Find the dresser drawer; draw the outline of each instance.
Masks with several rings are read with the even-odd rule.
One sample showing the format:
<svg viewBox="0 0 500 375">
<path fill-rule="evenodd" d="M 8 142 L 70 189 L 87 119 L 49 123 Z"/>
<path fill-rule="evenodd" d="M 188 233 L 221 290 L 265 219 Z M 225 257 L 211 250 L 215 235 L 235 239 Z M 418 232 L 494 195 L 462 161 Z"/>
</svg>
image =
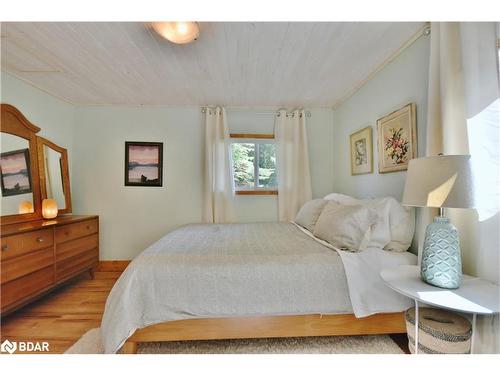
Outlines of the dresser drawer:
<svg viewBox="0 0 500 375">
<path fill-rule="evenodd" d="M 1 284 L 3 284 L 43 268 L 54 265 L 54 251 L 53 246 L 49 248 L 40 250 L 14 258 L 2 261 L 1 268 Z"/>
<path fill-rule="evenodd" d="M 56 227 L 55 232 L 55 239 L 57 244 L 72 240 L 78 238 L 86 236 L 98 232 L 98 222 L 95 218 L 94 220 L 90 220 L 62 226 Z"/>
<path fill-rule="evenodd" d="M 22 299 L 35 294 L 39 291 L 52 285 L 54 281 L 54 270 L 52 266 L 41 269 L 35 272 L 2 285 L 1 290 L 1 294 L 2 310 L 9 305 L 15 302 L 21 301 Z"/>
<path fill-rule="evenodd" d="M 98 233 L 91 235 L 83 237 L 73 240 L 62 243 L 56 246 L 56 262 L 60 262 L 71 257 L 76 256 L 87 251 L 94 249 L 98 247 Z"/>
<path fill-rule="evenodd" d="M 98 262 L 99 250 L 96 248 L 82 253 L 76 257 L 69 258 L 61 262 L 56 262 L 56 281 L 61 281 L 78 273 L 90 267 Z"/>
<path fill-rule="evenodd" d="M 53 245 L 53 229 L 49 228 L 16 235 L 7 236 L 1 238 L 1 259 L 2 261 L 29 253 L 40 249 L 49 247 Z"/>
</svg>

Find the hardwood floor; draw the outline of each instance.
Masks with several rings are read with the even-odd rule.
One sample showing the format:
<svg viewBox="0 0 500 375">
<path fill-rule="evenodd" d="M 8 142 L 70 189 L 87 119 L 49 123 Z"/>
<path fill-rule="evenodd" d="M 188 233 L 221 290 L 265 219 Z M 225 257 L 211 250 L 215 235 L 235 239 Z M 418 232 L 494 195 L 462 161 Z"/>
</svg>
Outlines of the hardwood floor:
<svg viewBox="0 0 500 375">
<path fill-rule="evenodd" d="M 2 319 L 1 324 L 1 343 L 6 339 L 17 342 L 22 341 L 40 342 L 44 341 L 48 342 L 50 353 L 57 354 L 62 353 L 80 338 L 84 333 L 93 328 L 99 327 L 104 309 L 106 299 L 111 289 L 121 272 L 97 271 L 95 275 L 95 279 L 91 280 L 88 274 L 83 275 L 78 279 L 52 292 L 46 296 Z"/>
<path fill-rule="evenodd" d="M 80 338 L 84 333 L 93 328 L 99 327 L 108 294 L 121 273 L 119 270 L 125 265 L 117 264 L 113 267 L 108 266 L 103 270 L 95 272 L 95 279 L 91 280 L 88 274 L 83 275 L 77 280 L 52 292 L 39 300 L 3 318 L 0 325 L 1 343 L 6 339 L 17 342 L 22 341 L 40 342 L 44 341 L 49 343 L 50 354 L 61 354 Z M 406 353 L 409 353 L 407 343 L 406 335 L 389 335 Z"/>
</svg>

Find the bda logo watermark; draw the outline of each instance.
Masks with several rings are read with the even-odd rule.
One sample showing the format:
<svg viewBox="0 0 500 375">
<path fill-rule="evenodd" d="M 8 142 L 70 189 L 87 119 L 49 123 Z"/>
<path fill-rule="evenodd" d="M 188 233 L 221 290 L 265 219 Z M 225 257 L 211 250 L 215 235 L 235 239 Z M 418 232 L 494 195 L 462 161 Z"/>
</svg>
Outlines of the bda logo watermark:
<svg viewBox="0 0 500 375">
<path fill-rule="evenodd" d="M 5 340 L 0 346 L 0 352 L 9 352 L 7 353 L 12 354 L 16 351 L 17 347 L 17 343 L 15 342 L 10 342 L 9 340 Z"/>
<path fill-rule="evenodd" d="M 49 342 L 12 342 L 6 339 L 0 346 L 0 352 L 5 353 L 13 354 L 16 350 L 19 352 L 49 352 Z"/>
</svg>

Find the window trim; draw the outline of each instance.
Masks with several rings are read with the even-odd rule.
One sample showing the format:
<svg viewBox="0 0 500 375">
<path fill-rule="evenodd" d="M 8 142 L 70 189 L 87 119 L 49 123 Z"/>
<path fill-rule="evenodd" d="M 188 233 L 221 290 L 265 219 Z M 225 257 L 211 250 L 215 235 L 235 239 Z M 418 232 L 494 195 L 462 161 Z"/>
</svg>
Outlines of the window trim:
<svg viewBox="0 0 500 375">
<path fill-rule="evenodd" d="M 265 189 L 267 190 L 261 189 L 245 189 L 241 190 L 235 190 L 235 194 L 238 195 L 278 195 L 278 190 L 273 190 Z"/>
<path fill-rule="evenodd" d="M 238 133 L 231 133 L 229 138 L 244 139 L 275 139 L 274 134 L 263 133 L 261 134 Z"/>
<path fill-rule="evenodd" d="M 233 141 L 230 143 L 252 143 L 256 145 L 262 143 L 266 143 L 261 140 L 275 140 L 274 134 L 264 133 L 257 133 L 253 134 L 247 133 L 230 133 L 230 139 L 237 139 L 240 141 Z M 254 187 L 255 188 L 237 188 L 234 186 L 235 195 L 278 195 L 278 188 L 274 189 Z M 259 170 L 258 165 L 258 156 L 254 158 L 254 180 L 257 179 L 257 180 L 253 182 L 258 184 L 258 174 Z M 248 142 L 243 141 L 248 139 Z M 258 155 L 257 151 L 255 155 Z M 232 164 L 230 168 L 233 168 Z"/>
</svg>

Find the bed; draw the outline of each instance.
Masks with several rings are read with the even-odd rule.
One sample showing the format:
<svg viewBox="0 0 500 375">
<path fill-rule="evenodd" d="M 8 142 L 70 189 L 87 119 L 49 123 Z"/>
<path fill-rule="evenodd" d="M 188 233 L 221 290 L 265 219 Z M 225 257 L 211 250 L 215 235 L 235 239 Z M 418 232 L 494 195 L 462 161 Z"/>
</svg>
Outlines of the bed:
<svg viewBox="0 0 500 375">
<path fill-rule="evenodd" d="M 380 269 L 389 265 L 416 264 L 416 257 L 409 253 L 393 253 L 379 249 L 368 249 L 360 253 L 342 251 L 318 240 L 305 230 L 293 223 L 253 223 L 249 224 L 197 224 L 184 226 L 166 235 L 135 258 L 117 281 L 108 298 L 101 326 L 103 345 L 106 353 L 116 353 L 122 346 L 125 353 L 135 353 L 140 342 L 216 339 L 314 336 L 402 333 L 405 329 L 403 312 L 412 302 L 385 287 L 378 276 Z"/>
</svg>

